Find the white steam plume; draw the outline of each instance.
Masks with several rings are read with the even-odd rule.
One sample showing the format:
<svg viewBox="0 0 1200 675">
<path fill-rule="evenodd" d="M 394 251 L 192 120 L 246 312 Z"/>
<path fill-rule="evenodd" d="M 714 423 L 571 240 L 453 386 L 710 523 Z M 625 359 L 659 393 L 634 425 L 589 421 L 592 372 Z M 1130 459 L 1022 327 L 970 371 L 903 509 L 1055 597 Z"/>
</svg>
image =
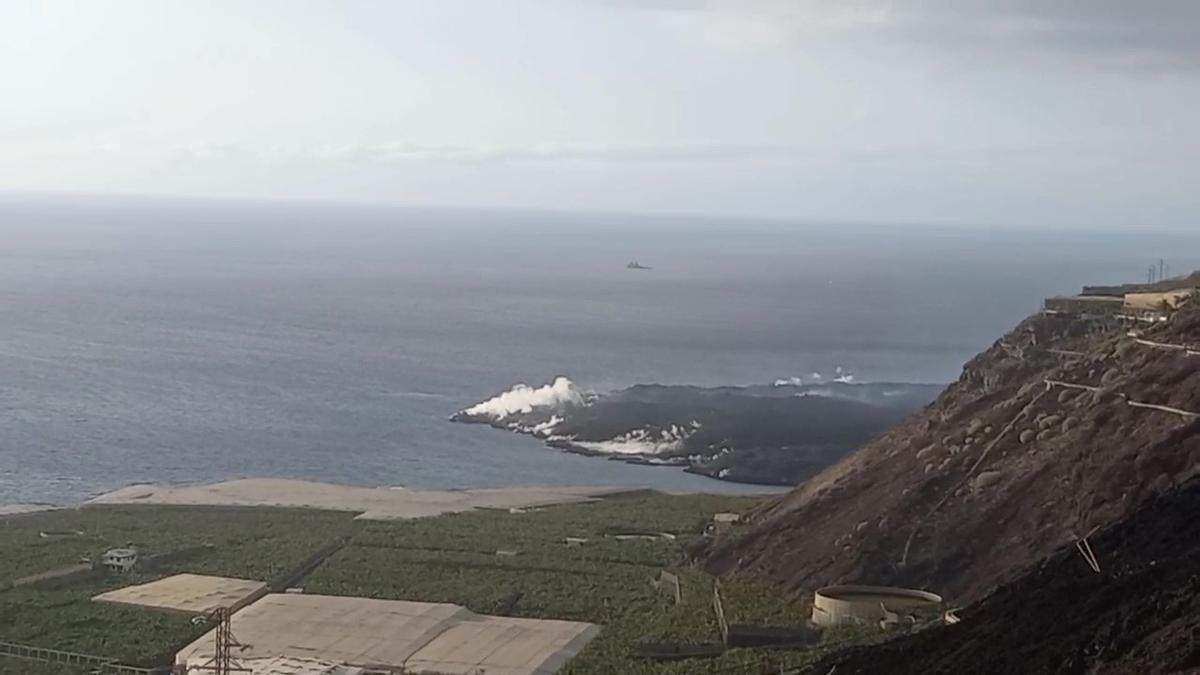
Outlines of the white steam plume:
<svg viewBox="0 0 1200 675">
<path fill-rule="evenodd" d="M 462 414 L 474 417 L 488 417 L 495 420 L 501 420 L 512 414 L 527 414 L 538 408 L 555 408 L 565 405 L 583 405 L 585 401 L 584 395 L 570 379 L 559 376 L 552 383 L 536 388 L 523 384 L 518 384 L 508 391 L 464 410 Z"/>
</svg>

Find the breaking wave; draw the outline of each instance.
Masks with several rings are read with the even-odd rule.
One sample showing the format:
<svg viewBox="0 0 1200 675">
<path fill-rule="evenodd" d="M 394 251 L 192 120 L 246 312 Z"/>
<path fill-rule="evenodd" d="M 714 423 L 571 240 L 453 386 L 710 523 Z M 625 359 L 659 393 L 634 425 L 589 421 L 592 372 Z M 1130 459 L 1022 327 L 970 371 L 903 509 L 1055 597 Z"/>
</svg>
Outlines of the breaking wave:
<svg viewBox="0 0 1200 675">
<path fill-rule="evenodd" d="M 834 377 L 828 379 L 822 372 L 814 372 L 807 376 L 796 376 L 777 379 L 771 384 L 775 387 L 801 387 L 813 384 L 819 384 L 831 382 L 846 384 L 852 384 L 855 380 L 855 376 L 839 365 L 835 371 Z"/>
<path fill-rule="evenodd" d="M 667 428 L 658 430 L 642 428 L 632 430 L 605 441 L 586 441 L 574 440 L 571 444 L 593 452 L 614 455 L 655 455 L 683 450 L 685 442 L 702 426 L 698 421 L 693 421 L 689 426 L 672 425 Z"/>
</svg>

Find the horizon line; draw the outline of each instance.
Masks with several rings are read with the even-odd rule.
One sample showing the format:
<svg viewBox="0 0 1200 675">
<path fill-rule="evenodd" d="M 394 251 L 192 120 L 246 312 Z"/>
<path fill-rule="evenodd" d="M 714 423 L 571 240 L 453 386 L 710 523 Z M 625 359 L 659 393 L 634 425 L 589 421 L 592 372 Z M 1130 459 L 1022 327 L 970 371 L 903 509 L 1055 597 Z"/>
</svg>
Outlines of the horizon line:
<svg viewBox="0 0 1200 675">
<path fill-rule="evenodd" d="M 772 215 L 729 212 L 707 212 L 676 210 L 649 210 L 643 211 L 503 205 L 466 205 L 396 201 L 378 198 L 353 197 L 289 196 L 242 194 L 206 194 L 161 192 L 0 189 L 0 203 L 14 199 L 50 200 L 65 199 L 112 201 L 129 200 L 133 201 L 200 202 L 215 204 L 247 204 L 289 206 L 307 206 L 487 213 L 520 213 L 544 215 L 633 217 L 633 218 L 709 222 L 736 220 L 743 224 L 847 227 L 896 230 L 911 229 L 964 231 L 996 230 L 1076 233 L 1080 232 L 1127 233 L 1184 233 L 1190 231 L 1185 225 L 1156 225 L 1124 226 L 1112 224 L 1083 225 L 1020 223 L 989 223 L 981 221 L 938 220 L 924 221 L 902 220 L 863 220 L 850 218 Z"/>
</svg>

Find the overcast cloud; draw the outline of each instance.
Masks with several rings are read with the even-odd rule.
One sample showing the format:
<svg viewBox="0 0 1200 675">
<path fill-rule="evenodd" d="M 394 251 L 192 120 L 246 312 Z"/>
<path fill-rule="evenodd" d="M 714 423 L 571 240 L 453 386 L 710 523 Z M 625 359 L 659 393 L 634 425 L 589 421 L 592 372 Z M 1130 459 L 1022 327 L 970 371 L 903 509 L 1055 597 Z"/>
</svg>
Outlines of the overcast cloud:
<svg viewBox="0 0 1200 675">
<path fill-rule="evenodd" d="M 393 201 L 404 203 L 759 215 L 788 218 L 979 224 L 1131 227 L 1190 226 L 1200 208 L 1200 139 L 1194 120 L 1200 99 L 1200 2 L 1092 0 L 825 0 L 328 0 L 31 0 L 0 4 L 0 190 L 156 193 Z"/>
<path fill-rule="evenodd" d="M 835 2 L 807 0 L 601 0 L 613 6 L 667 12 L 697 12 L 712 15 L 742 16 L 771 24 L 781 34 L 800 40 L 818 33 L 835 33 L 842 37 L 918 44 L 942 51 L 949 49 L 986 50 L 1045 50 L 1086 61 L 1099 58 L 1118 63 L 1168 69 L 1198 67 L 1200 4 L 1190 0 L 839 0 Z"/>
</svg>

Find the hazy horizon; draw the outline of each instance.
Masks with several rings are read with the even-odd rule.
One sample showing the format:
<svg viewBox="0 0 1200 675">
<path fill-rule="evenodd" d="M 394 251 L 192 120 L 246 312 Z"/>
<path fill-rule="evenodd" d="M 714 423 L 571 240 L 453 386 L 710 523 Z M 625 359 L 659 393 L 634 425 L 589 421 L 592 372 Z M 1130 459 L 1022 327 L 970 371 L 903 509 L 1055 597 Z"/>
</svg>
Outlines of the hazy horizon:
<svg viewBox="0 0 1200 675">
<path fill-rule="evenodd" d="M 795 220 L 1026 227 L 1142 229 L 1191 227 L 1200 204 L 1200 138 L 1191 112 L 1200 107 L 1200 4 L 1177 0 L 1132 4 L 1120 0 L 992 3 L 975 0 L 819 2 L 815 0 L 449 0 L 439 3 L 299 0 L 153 2 L 149 0 L 41 1 L 0 6 L 0 75 L 6 83 L 6 105 L 0 108 L 0 190 L 17 191 L 340 200 L 454 207 L 687 214 Z"/>
<path fill-rule="evenodd" d="M 778 226 L 723 220 L 548 213 L 294 206 L 223 201 L 129 200 L 0 200 L 0 405 L 0 501 L 70 501 L 136 481 L 186 483 L 249 475 L 282 475 L 344 482 L 435 487 L 597 483 L 704 489 L 706 477 L 558 453 L 530 438 L 447 422 L 448 415 L 521 383 L 539 385 L 565 374 L 590 391 L 610 391 L 636 384 L 761 385 L 817 373 L 851 373 L 860 381 L 950 382 L 969 359 L 1038 308 L 1044 295 L 1076 291 L 1081 284 L 1139 280 L 1165 250 L 1176 271 L 1199 265 L 1196 231 L 1151 237 L 1117 233 Z M 626 270 L 631 258 L 649 264 L 653 271 Z"/>
<path fill-rule="evenodd" d="M 735 212 L 656 211 L 650 210 L 637 211 L 616 209 L 493 205 L 463 205 L 358 198 L 280 197 L 249 195 L 208 195 L 176 193 L 56 191 L 0 191 L 0 204 L 26 203 L 40 207 L 125 206 L 189 203 L 217 208 L 230 207 L 302 209 L 308 208 L 388 211 L 397 213 L 414 212 L 476 213 L 483 214 L 528 214 L 534 216 L 579 216 L 629 218 L 664 226 L 696 227 L 702 225 L 721 226 L 735 221 L 743 228 L 819 228 L 838 227 L 872 231 L 963 232 L 1003 231 L 1007 233 L 1077 234 L 1085 230 L 1099 234 L 1136 236 L 1185 234 L 1192 231 L 1193 223 L 1151 224 L 1138 227 L 1100 224 L 1060 224 L 1051 226 L 1020 222 L 1005 223 L 917 221 L 910 220 L 813 218 L 758 215 Z M 1164 255 L 1171 253 L 1169 247 L 1163 246 Z"/>
</svg>

